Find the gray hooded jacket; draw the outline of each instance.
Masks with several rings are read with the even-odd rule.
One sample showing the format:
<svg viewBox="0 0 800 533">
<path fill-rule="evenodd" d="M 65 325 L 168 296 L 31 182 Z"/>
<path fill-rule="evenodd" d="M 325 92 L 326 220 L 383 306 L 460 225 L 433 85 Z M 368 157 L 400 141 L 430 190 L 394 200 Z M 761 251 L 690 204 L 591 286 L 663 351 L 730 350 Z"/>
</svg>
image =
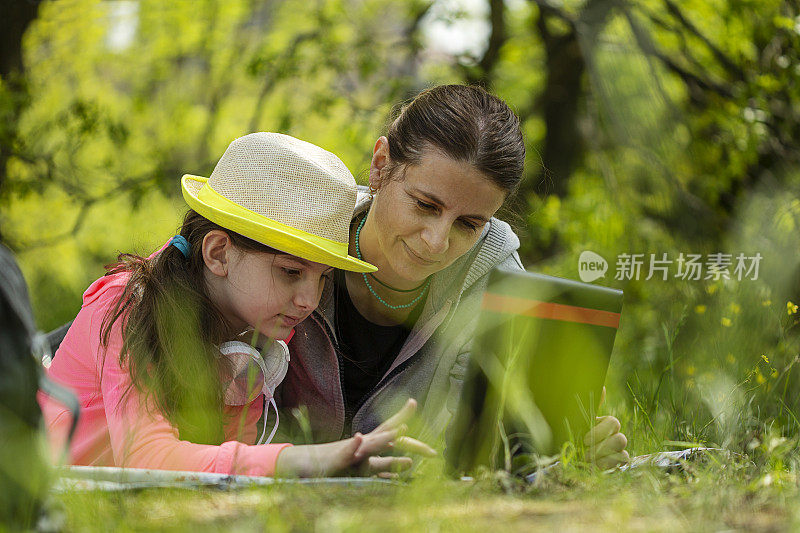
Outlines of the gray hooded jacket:
<svg viewBox="0 0 800 533">
<path fill-rule="evenodd" d="M 462 385 L 482 297 L 491 270 L 498 266 L 510 269 L 523 269 L 517 251 L 520 241 L 508 224 L 492 217 L 475 245 L 451 265 L 433 276 L 427 298 L 421 314 L 392 365 L 379 382 L 367 395 L 352 417 L 352 432 L 369 432 L 401 407 L 408 397 L 417 399 L 424 427 L 417 436 L 432 442 L 441 437 L 457 404 Z M 335 334 L 335 303 L 333 287 L 324 289 L 318 309 L 307 319 L 297 326 L 289 345 L 292 360 L 288 374 L 276 393 L 276 401 L 282 410 L 302 406 L 307 409 L 313 441 L 324 442 L 345 437 L 345 410 L 340 365 Z M 361 187 L 354 217 L 369 209 L 370 200 Z"/>
</svg>

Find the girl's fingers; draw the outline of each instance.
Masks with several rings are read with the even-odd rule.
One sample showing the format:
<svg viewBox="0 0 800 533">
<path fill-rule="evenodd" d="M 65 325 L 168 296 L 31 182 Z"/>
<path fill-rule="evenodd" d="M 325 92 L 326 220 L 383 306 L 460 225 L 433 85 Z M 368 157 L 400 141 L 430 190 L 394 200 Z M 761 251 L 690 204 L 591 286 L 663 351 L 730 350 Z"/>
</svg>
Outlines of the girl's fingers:
<svg viewBox="0 0 800 533">
<path fill-rule="evenodd" d="M 416 400 L 409 398 L 403 407 L 398 412 L 378 426 L 375 431 L 382 431 L 392 429 L 407 421 L 412 417 L 416 410 L 417 405 Z"/>
<path fill-rule="evenodd" d="M 435 449 L 425 443 L 410 437 L 403 436 L 397 437 L 392 441 L 388 442 L 385 447 L 373 453 L 378 453 L 388 448 L 392 448 L 403 454 L 411 453 L 420 455 L 426 457 L 434 457 L 438 455 Z M 362 443 L 361 448 L 358 450 L 360 458 L 366 455 L 366 444 Z M 383 443 L 383 438 L 380 439 Z"/>
<path fill-rule="evenodd" d="M 367 472 L 370 474 L 389 473 L 395 473 L 409 469 L 413 463 L 412 459 L 407 457 L 370 457 L 368 463 L 368 468 Z"/>
<path fill-rule="evenodd" d="M 416 439 L 409 437 L 403 436 L 396 439 L 394 443 L 394 448 L 405 453 L 413 453 L 428 457 L 434 457 L 439 454 L 434 449 L 425 443 Z"/>
<path fill-rule="evenodd" d="M 408 430 L 406 423 L 415 413 L 417 404 L 414 399 L 409 398 L 401 409 L 371 432 L 364 436 L 362 441 L 356 452 L 355 459 L 361 459 L 393 447 L 403 453 L 414 453 L 430 457 L 438 455 L 435 450 L 421 441 L 408 437 L 400 436 Z"/>
<path fill-rule="evenodd" d="M 363 444 L 364 437 L 361 433 L 357 432 L 353 436 L 352 438 L 347 440 L 347 444 L 345 448 L 345 454 L 353 457 L 356 459 L 361 459 L 363 455 L 361 448 Z"/>
<path fill-rule="evenodd" d="M 621 428 L 619 420 L 612 416 L 605 416 L 603 417 L 597 417 L 597 424 L 584 436 L 584 444 L 591 446 L 595 446 L 605 440 L 612 435 L 619 432 Z"/>
<path fill-rule="evenodd" d="M 391 430 L 379 431 L 377 429 L 363 436 L 360 447 L 356 450 L 359 455 L 359 459 L 385 451 L 393 446 L 393 441 L 398 437 L 398 429 Z"/>
</svg>

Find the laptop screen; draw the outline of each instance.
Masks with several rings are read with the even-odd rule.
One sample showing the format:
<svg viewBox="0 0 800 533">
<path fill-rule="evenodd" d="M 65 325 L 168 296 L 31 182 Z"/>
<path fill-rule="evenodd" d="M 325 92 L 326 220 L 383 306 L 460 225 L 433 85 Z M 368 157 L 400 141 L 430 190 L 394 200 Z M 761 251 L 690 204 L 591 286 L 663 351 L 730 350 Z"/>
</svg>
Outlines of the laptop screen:
<svg viewBox="0 0 800 533">
<path fill-rule="evenodd" d="M 568 441 L 578 445 L 594 419 L 620 319 L 622 291 L 574 281 L 521 271 L 494 270 L 484 294 L 470 361 L 458 410 L 448 435 L 447 460 L 456 472 L 469 472 L 479 465 L 512 470 L 532 460 L 532 455 L 556 455 Z"/>
</svg>

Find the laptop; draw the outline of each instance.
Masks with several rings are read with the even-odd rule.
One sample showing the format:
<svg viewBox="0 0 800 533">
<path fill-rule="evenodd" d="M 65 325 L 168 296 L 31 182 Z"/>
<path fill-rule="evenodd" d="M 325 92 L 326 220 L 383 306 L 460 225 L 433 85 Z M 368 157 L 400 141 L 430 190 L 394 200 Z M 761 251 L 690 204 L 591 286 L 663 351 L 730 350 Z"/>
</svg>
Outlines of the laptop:
<svg viewBox="0 0 800 533">
<path fill-rule="evenodd" d="M 596 415 L 620 318 L 623 291 L 575 281 L 528 272 L 494 269 L 484 294 L 470 361 L 458 407 L 447 436 L 446 459 L 453 474 L 462 475 L 474 472 L 479 466 L 521 472 L 538 457 L 558 455 L 569 442 L 579 448 Z"/>
</svg>

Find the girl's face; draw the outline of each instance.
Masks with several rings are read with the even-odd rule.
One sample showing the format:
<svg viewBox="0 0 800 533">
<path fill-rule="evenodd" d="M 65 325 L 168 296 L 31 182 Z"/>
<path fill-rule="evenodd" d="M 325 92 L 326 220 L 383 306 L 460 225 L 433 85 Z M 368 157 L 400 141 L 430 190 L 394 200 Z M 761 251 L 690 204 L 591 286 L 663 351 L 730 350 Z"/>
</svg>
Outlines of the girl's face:
<svg viewBox="0 0 800 533">
<path fill-rule="evenodd" d="M 369 212 L 371 231 L 365 244 L 372 245 L 379 277 L 404 285 L 418 284 L 428 276 L 447 267 L 472 247 L 480 236 L 485 225 L 506 199 L 506 192 L 468 163 L 454 160 L 433 149 L 424 151 L 420 162 L 397 170 L 394 177 L 386 176 L 387 172 L 379 170 L 389 158 L 382 160 L 379 155 L 381 139 L 377 145 L 370 178 L 371 184 L 379 189 Z M 365 260 L 373 261 L 373 257 L 365 254 Z M 380 253 L 374 254 L 375 246 Z"/>
<path fill-rule="evenodd" d="M 291 329 L 308 316 L 317 307 L 325 282 L 332 274 L 332 267 L 302 259 L 295 256 L 241 251 L 232 245 L 228 238 L 228 245 L 214 253 L 213 243 L 209 254 L 223 261 L 205 260 L 212 274 L 210 284 L 212 297 L 228 320 L 240 331 L 250 327 L 271 338 L 284 339 L 289 336 Z"/>
</svg>

